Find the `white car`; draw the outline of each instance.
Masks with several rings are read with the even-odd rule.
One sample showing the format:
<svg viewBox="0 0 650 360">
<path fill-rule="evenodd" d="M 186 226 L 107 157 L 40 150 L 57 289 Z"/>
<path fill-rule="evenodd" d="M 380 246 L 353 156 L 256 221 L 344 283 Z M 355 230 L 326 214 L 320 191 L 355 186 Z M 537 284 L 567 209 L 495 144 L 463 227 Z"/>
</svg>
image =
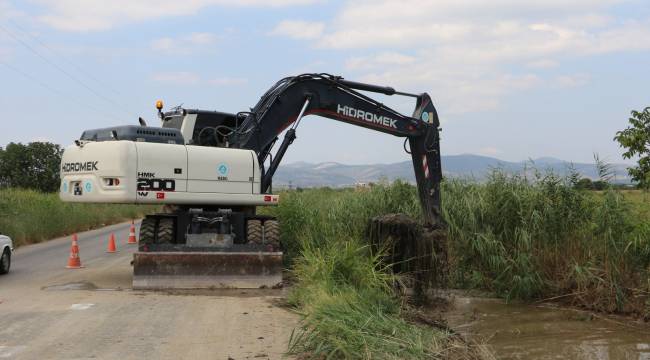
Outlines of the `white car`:
<svg viewBox="0 0 650 360">
<path fill-rule="evenodd" d="M 0 252 L 1 250 L 0 259 L 0 274 L 4 274 L 8 273 L 10 268 L 11 262 L 11 257 L 13 249 L 13 245 L 12 241 L 9 237 L 4 235 L 0 235 Z"/>
</svg>

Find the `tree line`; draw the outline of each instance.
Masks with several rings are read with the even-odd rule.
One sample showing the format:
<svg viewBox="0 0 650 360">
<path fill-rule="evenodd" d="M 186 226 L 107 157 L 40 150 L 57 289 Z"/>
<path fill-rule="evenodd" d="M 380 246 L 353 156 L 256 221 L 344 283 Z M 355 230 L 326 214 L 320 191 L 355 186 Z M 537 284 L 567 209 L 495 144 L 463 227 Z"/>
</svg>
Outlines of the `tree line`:
<svg viewBox="0 0 650 360">
<path fill-rule="evenodd" d="M 28 144 L 16 143 L 11 142 L 4 148 L 0 147 L 0 187 L 11 187 L 33 189 L 45 192 L 54 192 L 58 191 L 60 182 L 60 164 L 63 151 L 60 145 L 47 142 L 32 142 Z"/>
</svg>

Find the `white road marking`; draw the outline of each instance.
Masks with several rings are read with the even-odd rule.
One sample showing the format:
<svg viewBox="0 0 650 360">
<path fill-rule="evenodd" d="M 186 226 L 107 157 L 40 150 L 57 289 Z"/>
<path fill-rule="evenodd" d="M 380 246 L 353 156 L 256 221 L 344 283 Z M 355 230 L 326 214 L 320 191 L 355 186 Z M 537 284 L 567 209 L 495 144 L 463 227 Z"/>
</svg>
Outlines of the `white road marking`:
<svg viewBox="0 0 650 360">
<path fill-rule="evenodd" d="M 86 310 L 95 305 L 91 303 L 80 303 L 78 304 L 72 304 L 69 309 L 72 310 Z"/>
</svg>

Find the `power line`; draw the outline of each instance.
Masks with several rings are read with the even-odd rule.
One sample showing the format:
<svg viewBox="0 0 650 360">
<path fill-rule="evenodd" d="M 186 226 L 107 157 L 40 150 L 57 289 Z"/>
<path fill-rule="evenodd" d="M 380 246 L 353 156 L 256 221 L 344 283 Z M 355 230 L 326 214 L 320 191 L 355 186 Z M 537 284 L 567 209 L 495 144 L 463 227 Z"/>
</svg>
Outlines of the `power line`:
<svg viewBox="0 0 650 360">
<path fill-rule="evenodd" d="M 76 69 L 76 70 L 103 87 L 110 90 L 118 96 L 123 97 L 121 93 L 103 81 L 94 76 L 93 74 L 85 70 L 80 66 L 72 61 L 67 57 L 62 54 L 42 41 L 36 36 L 32 34 L 17 23 L 13 20 L 9 20 L 12 24 L 24 34 L 31 38 L 44 48 L 45 48 L 55 55 L 64 60 L 67 64 Z"/>
<path fill-rule="evenodd" d="M 99 98 L 110 103 L 114 105 L 118 108 L 123 110 L 128 115 L 137 117 L 137 115 L 131 114 L 127 111 L 119 104 L 111 99 L 104 96 L 96 91 L 92 88 L 58 65 L 48 59 L 43 55 L 31 46 L 18 37 L 1 25 L 0 26 L 0 30 L 2 30 L 12 38 L 44 61 L 49 64 L 74 81 L 86 89 Z"/>
<path fill-rule="evenodd" d="M 78 105 L 83 106 L 89 109 L 99 113 L 105 116 L 114 120 L 120 120 L 112 114 L 103 110 L 83 102 L 75 98 L 70 97 L 66 93 L 51 86 L 41 80 L 37 77 L 23 71 L 5 62 L 0 61 L 0 65 L 3 65 L 9 69 L 33 81 L 42 87 L 48 90 L 53 93 L 58 95 Z"/>
</svg>

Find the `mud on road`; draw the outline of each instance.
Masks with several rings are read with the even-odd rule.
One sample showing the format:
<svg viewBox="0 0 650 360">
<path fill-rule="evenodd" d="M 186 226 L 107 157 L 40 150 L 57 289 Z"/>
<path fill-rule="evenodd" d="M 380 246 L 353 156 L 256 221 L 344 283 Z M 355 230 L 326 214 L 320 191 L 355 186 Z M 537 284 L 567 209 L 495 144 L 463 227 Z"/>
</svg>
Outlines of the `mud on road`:
<svg viewBox="0 0 650 360">
<path fill-rule="evenodd" d="M 84 269 L 65 269 L 71 239 L 63 238 L 18 249 L 13 258 L 12 270 L 7 276 L 0 276 L 0 358 L 19 359 L 281 359 L 292 331 L 299 317 L 281 305 L 285 290 L 232 290 L 168 293 L 131 291 L 131 262 L 136 246 L 126 244 L 130 224 L 119 224 L 79 235 L 80 256 Z M 112 255 L 105 252 L 109 235 L 114 232 L 118 240 L 118 252 Z"/>
</svg>

